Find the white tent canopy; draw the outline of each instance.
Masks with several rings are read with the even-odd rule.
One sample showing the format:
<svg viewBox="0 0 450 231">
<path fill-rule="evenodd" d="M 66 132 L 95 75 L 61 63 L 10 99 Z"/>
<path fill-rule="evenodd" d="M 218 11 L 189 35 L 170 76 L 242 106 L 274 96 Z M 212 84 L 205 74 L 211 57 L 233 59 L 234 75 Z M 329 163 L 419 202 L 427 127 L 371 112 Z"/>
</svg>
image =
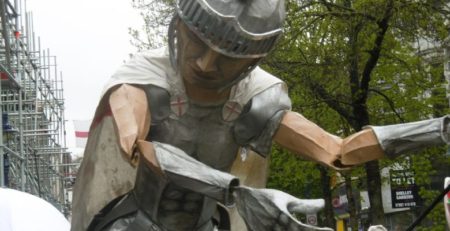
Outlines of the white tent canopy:
<svg viewBox="0 0 450 231">
<path fill-rule="evenodd" d="M 0 230 L 3 231 L 70 231 L 70 224 L 60 211 L 59 211 L 52 205 L 46 201 L 40 198 L 30 194 L 12 189 L 0 188 Z"/>
</svg>

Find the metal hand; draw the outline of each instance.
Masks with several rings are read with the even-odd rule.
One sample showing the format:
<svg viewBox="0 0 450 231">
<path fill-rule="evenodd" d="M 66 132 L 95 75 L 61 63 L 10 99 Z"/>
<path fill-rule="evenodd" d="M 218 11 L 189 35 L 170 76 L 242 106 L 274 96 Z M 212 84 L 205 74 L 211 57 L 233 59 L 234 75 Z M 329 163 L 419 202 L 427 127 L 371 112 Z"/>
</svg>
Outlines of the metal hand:
<svg viewBox="0 0 450 231">
<path fill-rule="evenodd" d="M 292 216 L 292 213 L 315 214 L 324 207 L 324 199 L 299 199 L 281 191 L 270 189 L 256 189 L 245 187 L 235 187 L 236 205 L 238 210 L 245 222 L 249 231 L 279 231 L 288 230 L 292 231 L 309 230 L 333 230 L 329 228 L 322 228 L 309 225 L 302 223 Z"/>
</svg>

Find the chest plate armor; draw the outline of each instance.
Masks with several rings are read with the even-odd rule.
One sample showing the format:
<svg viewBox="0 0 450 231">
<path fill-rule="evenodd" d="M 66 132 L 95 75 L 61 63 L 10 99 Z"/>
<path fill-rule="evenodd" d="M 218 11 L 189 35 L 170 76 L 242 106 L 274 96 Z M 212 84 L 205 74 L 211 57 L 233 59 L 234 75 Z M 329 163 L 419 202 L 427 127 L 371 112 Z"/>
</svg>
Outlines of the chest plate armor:
<svg viewBox="0 0 450 231">
<path fill-rule="evenodd" d="M 234 124 L 233 121 L 224 121 L 222 118 L 222 111 L 223 105 L 215 105 L 205 106 L 192 103 L 186 105 L 187 109 L 183 115 L 179 116 L 172 112 L 167 118 L 152 126 L 150 130 L 149 140 L 170 144 L 183 150 L 186 154 L 218 170 L 227 171 L 235 159 L 239 146 L 234 139 L 232 129 Z"/>
<path fill-rule="evenodd" d="M 223 121 L 223 110 L 224 104 L 214 105 L 201 105 L 189 102 L 186 98 L 180 99 L 176 98 L 172 103 L 170 93 L 163 89 L 150 85 L 144 87 L 147 94 L 152 117 L 152 121 L 148 140 L 172 145 L 182 150 L 188 155 L 213 168 L 227 172 L 236 157 L 239 147 L 234 138 L 232 130 L 235 121 Z M 144 210 L 154 219 L 164 227 L 168 229 L 185 230 L 194 230 L 208 230 L 212 229 L 211 216 L 216 208 L 216 202 L 200 194 L 189 191 L 170 182 L 159 181 L 153 172 L 139 171 L 147 176 L 139 176 L 153 182 L 159 182 L 157 188 L 148 188 L 140 191 L 152 190 L 153 198 L 147 198 L 142 201 L 145 206 Z M 137 180 L 136 189 L 142 186 Z M 137 195 L 138 199 L 143 196 Z"/>
<path fill-rule="evenodd" d="M 172 145 L 182 150 L 188 155 L 205 164 L 215 169 L 227 172 L 236 158 L 239 148 L 247 146 L 258 152 L 258 146 L 270 148 L 271 138 L 282 116 L 280 112 L 289 108 L 290 102 L 287 97 L 275 97 L 274 92 L 283 92 L 277 87 L 273 87 L 255 97 L 241 110 L 235 110 L 226 103 L 215 105 L 202 105 L 191 102 L 186 98 L 178 95 L 174 97 L 174 93 L 152 85 L 144 85 L 143 88 L 146 92 L 152 117 L 150 132 L 146 139 Z M 216 207 L 216 202 L 202 195 L 175 185 L 170 182 L 163 181 L 150 171 L 140 171 L 136 185 L 136 195 L 139 203 L 144 205 L 143 210 L 161 225 L 169 230 L 211 230 L 211 217 Z M 234 110 L 240 113 L 233 119 L 227 119 L 226 115 L 230 115 Z M 150 191 L 153 197 L 142 198 Z M 276 103 L 271 104 L 269 98 L 275 99 Z M 146 184 L 149 180 L 157 184 Z"/>
</svg>

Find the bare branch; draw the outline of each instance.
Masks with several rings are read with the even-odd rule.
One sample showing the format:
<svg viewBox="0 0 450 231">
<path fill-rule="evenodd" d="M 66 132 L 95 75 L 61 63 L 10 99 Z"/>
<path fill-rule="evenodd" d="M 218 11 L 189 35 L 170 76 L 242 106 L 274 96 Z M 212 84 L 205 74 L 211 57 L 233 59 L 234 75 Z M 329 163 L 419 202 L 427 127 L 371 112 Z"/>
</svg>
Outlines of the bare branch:
<svg viewBox="0 0 450 231">
<path fill-rule="evenodd" d="M 346 18 L 346 19 L 359 16 L 363 18 L 367 19 L 370 21 L 376 22 L 377 20 L 377 18 L 371 15 L 360 12 L 342 12 L 330 11 L 328 12 L 308 12 L 303 14 L 304 16 L 309 17 L 320 17 L 322 18 L 332 16 L 340 18 Z"/>
<path fill-rule="evenodd" d="M 386 95 L 380 91 L 372 88 L 370 88 L 369 91 L 373 92 L 381 96 L 385 99 L 392 111 L 403 124 L 405 121 L 401 116 L 396 110 L 396 108 L 393 101 Z"/>
<path fill-rule="evenodd" d="M 384 37 L 389 27 L 389 21 L 393 13 L 393 0 L 389 0 L 385 10 L 385 12 L 382 19 L 377 23 L 380 30 L 377 34 L 374 45 L 371 51 L 369 51 L 370 56 L 365 65 L 362 74 L 361 84 L 360 86 L 361 90 L 366 94 L 361 98 L 361 102 L 365 102 L 367 98 L 367 94 L 371 78 L 371 74 L 373 70 L 376 66 L 379 59 L 382 48 L 383 40 L 384 42 Z"/>
</svg>

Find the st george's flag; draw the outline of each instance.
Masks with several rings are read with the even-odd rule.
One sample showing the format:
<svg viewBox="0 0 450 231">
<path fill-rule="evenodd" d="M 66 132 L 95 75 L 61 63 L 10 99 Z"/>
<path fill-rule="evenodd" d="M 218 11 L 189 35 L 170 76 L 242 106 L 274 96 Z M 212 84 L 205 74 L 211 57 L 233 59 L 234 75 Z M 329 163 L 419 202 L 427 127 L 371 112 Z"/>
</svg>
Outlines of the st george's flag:
<svg viewBox="0 0 450 231">
<path fill-rule="evenodd" d="M 89 133 L 89 129 L 91 122 L 91 120 L 75 120 L 73 121 L 74 125 L 75 135 L 76 143 L 75 143 L 77 148 L 85 148 L 87 141 Z"/>
</svg>

